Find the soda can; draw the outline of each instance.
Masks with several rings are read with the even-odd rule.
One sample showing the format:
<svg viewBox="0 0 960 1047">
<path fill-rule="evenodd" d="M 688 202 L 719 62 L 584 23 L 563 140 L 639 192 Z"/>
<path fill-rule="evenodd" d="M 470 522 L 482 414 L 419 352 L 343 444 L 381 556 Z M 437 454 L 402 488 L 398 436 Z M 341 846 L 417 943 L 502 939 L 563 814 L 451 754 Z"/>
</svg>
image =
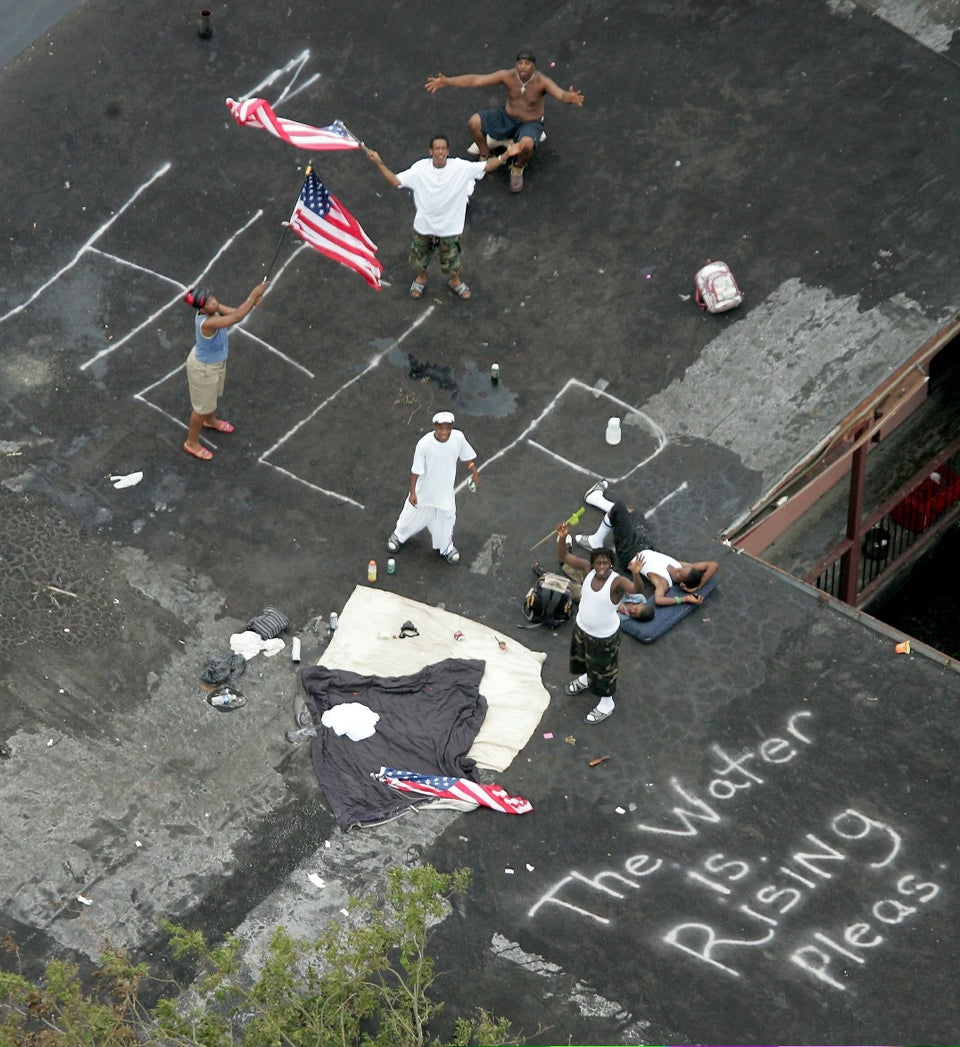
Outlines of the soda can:
<svg viewBox="0 0 960 1047">
<path fill-rule="evenodd" d="M 476 481 L 471 478 L 468 484 L 468 490 L 472 493 L 476 493 L 478 488 Z"/>
<path fill-rule="evenodd" d="M 395 574 L 396 570 L 396 560 L 393 558 L 389 558 L 386 565 L 387 573 L 391 575 Z"/>
<path fill-rule="evenodd" d="M 493 383 L 495 384 L 499 382 L 500 374 L 500 365 L 497 363 L 492 363 L 490 370 L 490 376 Z"/>
<path fill-rule="evenodd" d="M 454 639 L 457 641 L 461 641 L 465 638 L 463 632 L 458 630 L 454 634 Z"/>
<path fill-rule="evenodd" d="M 336 630 L 338 626 L 338 615 L 335 611 L 330 613 L 329 618 L 329 627 L 331 632 Z"/>
</svg>

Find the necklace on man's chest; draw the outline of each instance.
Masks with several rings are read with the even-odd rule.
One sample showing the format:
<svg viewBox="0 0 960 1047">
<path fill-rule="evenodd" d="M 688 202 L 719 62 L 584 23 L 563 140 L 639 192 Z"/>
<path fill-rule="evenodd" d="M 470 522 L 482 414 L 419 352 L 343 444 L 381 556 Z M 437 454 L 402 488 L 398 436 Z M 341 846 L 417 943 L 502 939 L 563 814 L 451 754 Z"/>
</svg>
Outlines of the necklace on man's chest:
<svg viewBox="0 0 960 1047">
<path fill-rule="evenodd" d="M 527 85 L 532 77 L 533 73 L 527 81 L 523 81 L 518 71 L 515 70 L 515 74 L 520 84 L 520 93 L 525 94 L 526 89 Z"/>
</svg>

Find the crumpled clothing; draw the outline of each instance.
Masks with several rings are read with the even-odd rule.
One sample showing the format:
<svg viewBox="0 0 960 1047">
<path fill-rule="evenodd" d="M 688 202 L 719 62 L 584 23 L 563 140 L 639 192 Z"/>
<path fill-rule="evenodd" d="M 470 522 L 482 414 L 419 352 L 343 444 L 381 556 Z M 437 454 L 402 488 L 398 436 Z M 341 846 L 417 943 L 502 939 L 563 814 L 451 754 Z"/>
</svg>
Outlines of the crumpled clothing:
<svg viewBox="0 0 960 1047">
<path fill-rule="evenodd" d="M 204 669 L 201 674 L 201 680 L 205 683 L 216 685 L 225 683 L 235 676 L 243 675 L 246 667 L 246 660 L 242 654 L 234 653 L 225 656 L 207 655 Z"/>
<path fill-rule="evenodd" d="M 261 652 L 267 657 L 272 657 L 284 649 L 285 643 L 281 638 L 265 639 L 255 632 L 251 631 L 246 631 L 241 633 L 232 634 L 230 638 L 230 646 L 232 651 L 242 655 L 248 660 Z"/>
<path fill-rule="evenodd" d="M 354 741 L 363 740 L 373 735 L 380 715 L 362 703 L 347 702 L 328 709 L 320 716 L 323 726 L 330 728 L 338 735 L 345 735 Z"/>
</svg>

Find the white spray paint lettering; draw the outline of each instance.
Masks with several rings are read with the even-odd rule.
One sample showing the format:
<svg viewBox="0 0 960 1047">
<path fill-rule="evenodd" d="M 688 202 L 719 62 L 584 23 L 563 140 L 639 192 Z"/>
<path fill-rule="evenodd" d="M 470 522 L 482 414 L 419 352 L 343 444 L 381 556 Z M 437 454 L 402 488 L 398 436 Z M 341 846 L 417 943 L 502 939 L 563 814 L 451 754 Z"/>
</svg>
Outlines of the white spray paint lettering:
<svg viewBox="0 0 960 1047">
<path fill-rule="evenodd" d="M 801 970 L 816 985 L 845 992 L 845 970 L 864 968 L 872 952 L 887 942 L 894 928 L 916 916 L 941 893 L 940 885 L 914 871 L 899 871 L 875 901 L 865 903 L 866 911 L 838 927 L 814 926 L 787 936 L 790 922 L 836 884 L 848 881 L 857 866 L 875 872 L 893 871 L 903 856 L 903 836 L 892 824 L 858 806 L 849 806 L 832 814 L 820 829 L 801 833 L 785 857 L 771 867 L 765 855 L 757 861 L 716 849 L 682 871 L 691 888 L 708 890 L 724 906 L 720 917 L 679 920 L 662 933 L 661 941 L 710 970 L 737 980 L 745 975 L 749 956 L 769 958 L 769 947 L 783 941 L 785 960 Z M 811 712 L 801 711 L 788 717 L 782 735 L 769 735 L 753 748 L 733 755 L 717 744 L 710 746 L 712 779 L 698 791 L 671 777 L 670 789 L 680 800 L 665 818 L 636 823 L 636 830 L 674 848 L 681 839 L 692 843 L 726 828 L 728 803 L 764 786 L 778 767 L 791 763 L 814 745 Z M 543 893 L 526 913 L 532 920 L 556 909 L 608 929 L 614 926 L 618 907 L 655 881 L 646 879 L 672 867 L 652 852 L 630 855 L 621 868 L 599 870 L 591 876 L 574 869 Z"/>
</svg>

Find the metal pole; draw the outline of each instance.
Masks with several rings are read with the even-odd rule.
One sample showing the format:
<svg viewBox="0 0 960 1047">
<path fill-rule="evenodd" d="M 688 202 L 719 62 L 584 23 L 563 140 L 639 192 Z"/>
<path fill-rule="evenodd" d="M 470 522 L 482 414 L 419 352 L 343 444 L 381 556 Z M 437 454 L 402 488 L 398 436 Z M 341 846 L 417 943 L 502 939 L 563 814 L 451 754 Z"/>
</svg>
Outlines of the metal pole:
<svg viewBox="0 0 960 1047">
<path fill-rule="evenodd" d="M 340 124 L 344 130 L 354 141 L 358 142 L 361 148 L 365 148 L 365 143 L 360 139 L 340 120 Z"/>
<path fill-rule="evenodd" d="M 288 229 L 288 223 L 284 221 L 282 231 L 272 260 L 264 277 L 264 283 L 268 280 L 273 268 L 275 264 Z"/>
<path fill-rule="evenodd" d="M 277 259 L 290 224 L 286 221 L 282 223 L 283 228 L 274 253 L 273 257 L 263 281 L 268 280 Z M 312 163 L 308 162 L 307 166 L 304 173 L 304 180 L 308 177 L 312 170 Z"/>
</svg>

